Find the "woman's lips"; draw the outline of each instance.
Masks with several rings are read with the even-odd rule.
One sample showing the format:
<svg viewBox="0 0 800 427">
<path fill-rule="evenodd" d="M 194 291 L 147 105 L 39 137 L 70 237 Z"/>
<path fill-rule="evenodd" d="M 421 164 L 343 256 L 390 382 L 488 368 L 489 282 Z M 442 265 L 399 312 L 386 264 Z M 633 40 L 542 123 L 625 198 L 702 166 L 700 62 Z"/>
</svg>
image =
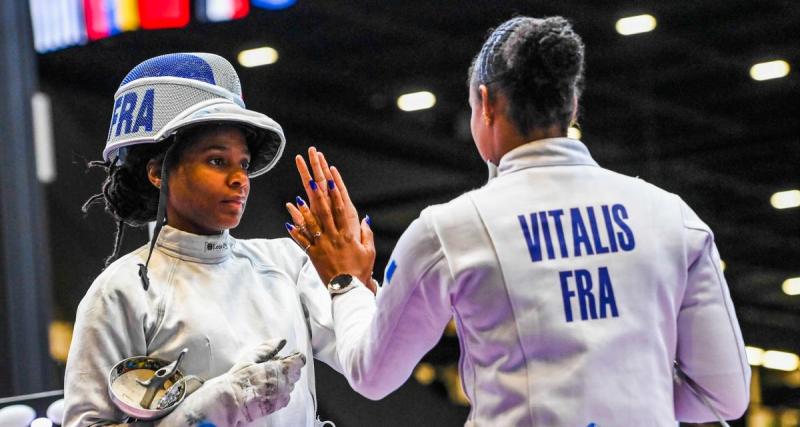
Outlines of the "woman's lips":
<svg viewBox="0 0 800 427">
<path fill-rule="evenodd" d="M 231 206 L 241 207 L 245 205 L 246 199 L 240 198 L 236 198 L 238 199 L 231 199 L 223 200 L 222 203 Z"/>
</svg>

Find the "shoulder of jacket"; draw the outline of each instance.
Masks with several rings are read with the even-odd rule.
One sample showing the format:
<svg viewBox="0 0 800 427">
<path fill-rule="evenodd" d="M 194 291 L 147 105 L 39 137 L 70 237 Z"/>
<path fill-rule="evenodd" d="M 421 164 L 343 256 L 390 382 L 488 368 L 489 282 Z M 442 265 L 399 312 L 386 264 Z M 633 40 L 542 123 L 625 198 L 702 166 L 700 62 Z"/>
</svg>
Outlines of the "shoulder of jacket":
<svg viewBox="0 0 800 427">
<path fill-rule="evenodd" d="M 110 298 L 117 299 L 121 298 L 125 299 L 136 298 L 134 291 L 143 291 L 140 279 L 138 274 L 139 268 L 139 264 L 145 262 L 147 256 L 148 244 L 143 246 L 117 259 L 104 269 L 94 280 L 84 296 L 84 300 L 89 301 Z"/>
<path fill-rule="evenodd" d="M 472 199 L 473 196 L 484 188 L 480 188 L 466 192 L 455 198 L 447 202 L 426 207 L 420 214 L 420 218 L 429 218 L 430 220 L 434 220 L 442 218 L 450 218 L 459 217 L 474 211 L 474 205 Z"/>
<path fill-rule="evenodd" d="M 682 198 L 675 196 L 680 204 L 680 208 L 684 227 L 687 229 L 699 231 L 712 235 L 713 234 L 710 228 L 694 211 Z"/>
<path fill-rule="evenodd" d="M 682 197 L 676 194 L 659 187 L 639 177 L 627 177 L 639 182 L 642 187 L 642 191 L 646 191 L 651 199 L 655 199 L 661 206 L 665 205 L 680 212 L 682 223 L 685 228 L 702 232 L 712 234 L 710 227 L 703 221 L 699 217 L 689 205 L 684 201 Z"/>
</svg>

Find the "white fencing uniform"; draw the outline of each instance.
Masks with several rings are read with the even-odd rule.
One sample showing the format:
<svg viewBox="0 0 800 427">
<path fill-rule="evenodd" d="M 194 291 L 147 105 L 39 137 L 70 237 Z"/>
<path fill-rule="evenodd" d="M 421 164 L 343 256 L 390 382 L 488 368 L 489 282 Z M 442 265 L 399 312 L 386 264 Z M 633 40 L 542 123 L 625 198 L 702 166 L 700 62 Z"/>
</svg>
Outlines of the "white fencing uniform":
<svg viewBox="0 0 800 427">
<path fill-rule="evenodd" d="M 184 347 L 190 349 L 180 368 L 183 373 L 207 379 L 226 373 L 240 356 L 266 340 L 278 338 L 287 340 L 282 356 L 296 350 L 305 354 L 308 361 L 292 393 L 288 406 L 249 424 L 255 426 L 315 426 L 316 406 L 313 356 L 339 371 L 331 315 L 331 299 L 306 255 L 289 239 L 263 240 L 236 240 L 226 232 L 217 236 L 199 236 L 165 226 L 161 232 L 149 268 L 150 288 L 145 292 L 138 275 L 138 263 L 145 263 L 149 246 L 144 246 L 114 262 L 95 281 L 80 304 L 66 370 L 65 389 L 65 427 L 85 426 L 96 423 L 120 422 L 126 417 L 111 403 L 106 384 L 110 368 L 122 359 L 142 354 L 173 361 Z"/>
<path fill-rule="evenodd" d="M 722 416 L 739 418 L 748 405 L 750 372 L 740 332 L 711 231 L 680 198 L 648 183 L 598 167 L 581 141 L 561 138 L 535 141 L 512 150 L 501 159 L 496 176 L 487 185 L 441 205 L 428 208 L 413 222 L 397 244 L 377 298 L 377 310 L 365 304 L 372 297 L 363 287 L 334 298 L 334 321 L 342 365 L 354 388 L 369 398 L 381 398 L 405 382 L 421 357 L 437 343 L 448 320 L 454 316 L 461 345 L 460 371 L 464 389 L 473 406 L 467 425 L 490 426 L 674 426 L 676 421 L 709 421 L 715 418 L 685 387 L 673 384 L 674 359 L 704 389 Z"/>
</svg>

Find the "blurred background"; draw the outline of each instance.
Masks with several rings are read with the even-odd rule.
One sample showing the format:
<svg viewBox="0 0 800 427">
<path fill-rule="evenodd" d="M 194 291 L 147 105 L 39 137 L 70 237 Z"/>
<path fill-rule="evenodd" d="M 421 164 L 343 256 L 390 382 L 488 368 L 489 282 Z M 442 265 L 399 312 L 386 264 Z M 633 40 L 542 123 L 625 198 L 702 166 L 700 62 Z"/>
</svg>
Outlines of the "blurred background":
<svg viewBox="0 0 800 427">
<path fill-rule="evenodd" d="M 468 66 L 491 28 L 515 14 L 538 16 L 563 15 L 571 20 L 587 45 L 586 85 L 577 125 L 569 133 L 585 142 L 600 165 L 642 179 L 682 196 L 713 229 L 754 371 L 750 410 L 735 426 L 794 426 L 800 424 L 800 309 L 800 97 L 799 5 L 790 0 L 559 1 L 486 1 L 138 0 L 17 0 L 1 2 L 0 142 L 0 239 L 0 412 L 24 402 L 41 418 L 63 386 L 63 371 L 77 305 L 112 250 L 114 223 L 99 207 L 83 215 L 79 206 L 98 190 L 104 174 L 86 169 L 86 162 L 100 158 L 109 125 L 114 93 L 125 74 L 140 61 L 163 53 L 205 51 L 225 56 L 238 70 L 248 108 L 266 113 L 282 125 L 288 140 L 284 158 L 272 172 L 254 181 L 246 216 L 234 233 L 237 238 L 285 237 L 285 204 L 302 191 L 290 158 L 314 144 L 343 172 L 359 212 L 371 215 L 379 252 L 376 272 L 383 270 L 396 239 L 425 206 L 443 202 L 484 183 L 488 174 L 470 138 L 466 80 Z M 371 402 L 353 393 L 342 377 L 318 362 L 319 414 L 341 426 L 462 426 L 469 410 L 457 373 L 459 344 L 450 326 L 403 387 L 381 402 Z M 126 232 L 123 254 L 147 242 L 146 230 Z"/>
</svg>

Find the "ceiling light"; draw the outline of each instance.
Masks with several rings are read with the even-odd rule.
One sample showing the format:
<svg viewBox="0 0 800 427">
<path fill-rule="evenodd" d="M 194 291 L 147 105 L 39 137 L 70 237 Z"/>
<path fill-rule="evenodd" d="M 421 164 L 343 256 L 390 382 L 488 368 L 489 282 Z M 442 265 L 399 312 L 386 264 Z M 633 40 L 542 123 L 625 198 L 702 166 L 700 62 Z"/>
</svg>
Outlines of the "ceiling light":
<svg viewBox="0 0 800 427">
<path fill-rule="evenodd" d="M 800 206 L 800 190 L 791 190 L 778 192 L 774 193 L 770 198 L 770 202 L 774 208 L 779 209 L 784 209 L 796 207 Z"/>
<path fill-rule="evenodd" d="M 796 277 L 794 278 L 790 278 L 784 281 L 782 285 L 782 289 L 785 294 L 793 296 L 794 295 L 800 295 L 800 277 Z"/>
<path fill-rule="evenodd" d="M 265 46 L 265 47 L 243 50 L 238 54 L 237 59 L 240 65 L 248 68 L 272 64 L 278 60 L 278 52 L 273 48 Z"/>
<path fill-rule="evenodd" d="M 750 76 L 755 80 L 760 81 L 784 77 L 789 74 L 790 66 L 786 61 L 782 60 L 773 61 L 755 64 L 750 69 Z"/>
<path fill-rule="evenodd" d="M 657 22 L 654 16 L 648 14 L 640 15 L 622 18 L 617 21 L 615 27 L 617 32 L 622 35 L 630 35 L 649 32 L 655 29 Z"/>
<path fill-rule="evenodd" d="M 793 371 L 797 369 L 800 362 L 798 355 L 792 353 L 770 350 L 763 353 L 763 366 L 767 368 L 785 371 Z"/>
<path fill-rule="evenodd" d="M 756 347 L 747 346 L 745 347 L 748 363 L 753 366 L 760 366 L 763 362 L 763 358 L 764 350 L 760 348 Z"/>
<path fill-rule="evenodd" d="M 436 98 L 433 93 L 426 91 L 421 91 L 419 92 L 410 93 L 399 96 L 397 100 L 397 106 L 402 110 L 407 112 L 428 109 L 434 106 L 436 102 Z"/>
<path fill-rule="evenodd" d="M 582 136 L 581 130 L 575 127 L 569 127 L 567 131 L 567 137 L 573 139 L 580 140 Z"/>
</svg>

